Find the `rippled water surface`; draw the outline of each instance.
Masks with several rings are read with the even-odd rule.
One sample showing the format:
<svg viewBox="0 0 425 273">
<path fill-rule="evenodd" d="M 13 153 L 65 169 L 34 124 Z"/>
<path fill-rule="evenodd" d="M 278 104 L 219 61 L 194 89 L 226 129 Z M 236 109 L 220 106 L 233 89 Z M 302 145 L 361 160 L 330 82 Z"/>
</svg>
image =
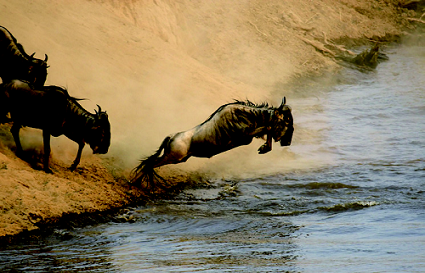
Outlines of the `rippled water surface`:
<svg viewBox="0 0 425 273">
<path fill-rule="evenodd" d="M 348 76 L 338 84 L 318 91 L 314 99 L 300 100 L 295 104 L 300 110 L 295 117 L 299 130 L 314 124 L 322 124 L 320 142 L 312 150 L 318 160 L 327 158 L 322 167 L 312 169 L 304 168 L 266 177 L 236 181 L 213 180 L 209 187 L 186 190 L 174 199 L 158 201 L 143 207 L 131 208 L 125 214 L 134 221 L 123 223 L 107 223 L 69 231 L 60 230 L 40 243 L 13 247 L 0 251 L 0 272 L 29 272 L 237 272 L 425 272 L 425 46 L 401 46 L 387 50 L 390 60 L 379 65 L 376 71 L 362 72 L 347 70 Z M 303 144 L 294 140 L 294 146 L 290 148 L 295 153 Z"/>
</svg>

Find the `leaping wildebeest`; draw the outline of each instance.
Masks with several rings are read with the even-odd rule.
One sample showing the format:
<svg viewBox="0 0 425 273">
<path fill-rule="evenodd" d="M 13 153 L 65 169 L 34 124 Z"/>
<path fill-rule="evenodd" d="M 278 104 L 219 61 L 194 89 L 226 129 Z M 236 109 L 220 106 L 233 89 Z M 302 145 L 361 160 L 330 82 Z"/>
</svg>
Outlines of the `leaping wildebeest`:
<svg viewBox="0 0 425 273">
<path fill-rule="evenodd" d="M 46 86 L 37 90 L 33 89 L 28 83 L 17 80 L 12 80 L 11 82 L 0 85 L 0 114 L 10 113 L 11 120 L 13 123 L 11 130 L 13 136 L 16 144 L 17 155 L 21 156 L 23 152 L 19 136 L 20 127 L 26 126 L 43 130 L 44 155 L 44 171 L 51 173 L 49 166 L 50 146 L 50 135 L 56 137 L 63 135 L 76 142 L 79 146 L 76 158 L 70 168 L 72 171 L 76 168 L 80 161 L 82 150 L 87 142 L 95 154 L 103 154 L 107 153 L 110 145 L 110 125 L 107 113 L 102 111 L 99 105 L 97 111 L 93 114 L 85 110 L 77 101 L 78 99 L 71 97 L 65 89 L 57 86 Z"/>
<path fill-rule="evenodd" d="M 17 42 L 16 38 L 4 27 L 0 26 L 0 76 L 3 83 L 9 82 L 16 79 L 27 81 L 36 88 L 40 88 L 43 87 L 47 77 L 47 70 L 48 66 L 47 63 L 48 57 L 45 53 L 45 60 L 34 58 L 34 53 L 30 56 L 25 52 L 23 46 Z"/>
<path fill-rule="evenodd" d="M 266 103 L 258 105 L 248 101 L 237 101 L 221 106 L 205 121 L 201 124 L 189 130 L 170 135 L 165 138 L 157 151 L 152 155 L 141 161 L 140 165 L 133 170 L 131 174 L 131 182 L 138 184 L 147 184 L 150 188 L 160 176 L 155 173 L 154 168 L 169 164 L 175 164 L 187 161 L 191 156 L 208 158 L 239 146 L 250 144 L 254 137 L 258 138 L 266 136 L 266 142 L 258 150 L 261 155 L 272 150 L 272 139 L 276 142 L 280 142 L 281 146 L 290 146 L 294 129 L 291 109 L 286 103 L 285 97 L 278 108 L 271 107 Z"/>
</svg>

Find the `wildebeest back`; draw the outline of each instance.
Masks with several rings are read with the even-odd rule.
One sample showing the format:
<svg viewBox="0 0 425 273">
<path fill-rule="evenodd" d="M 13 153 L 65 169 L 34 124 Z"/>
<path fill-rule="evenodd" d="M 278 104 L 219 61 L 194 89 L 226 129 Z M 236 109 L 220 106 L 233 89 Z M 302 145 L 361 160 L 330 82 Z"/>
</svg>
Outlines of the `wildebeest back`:
<svg viewBox="0 0 425 273">
<path fill-rule="evenodd" d="M 24 126 L 43 129 L 47 129 L 51 135 L 56 136 L 62 134 L 62 126 L 65 120 L 66 112 L 68 101 L 67 99 L 68 95 L 59 90 L 51 90 L 47 91 L 41 90 L 33 90 L 27 85 L 17 81 L 7 84 L 11 86 L 5 88 L 6 95 L 8 99 L 8 106 L 11 116 L 14 121 Z"/>
</svg>

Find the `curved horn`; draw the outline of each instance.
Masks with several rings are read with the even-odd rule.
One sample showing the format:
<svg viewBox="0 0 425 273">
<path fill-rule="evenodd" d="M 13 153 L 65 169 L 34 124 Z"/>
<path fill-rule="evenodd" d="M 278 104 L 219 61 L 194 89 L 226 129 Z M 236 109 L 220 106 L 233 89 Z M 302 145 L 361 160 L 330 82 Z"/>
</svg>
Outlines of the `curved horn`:
<svg viewBox="0 0 425 273">
<path fill-rule="evenodd" d="M 47 62 L 48 58 L 48 55 L 46 53 L 45 56 L 44 62 Z"/>
<path fill-rule="evenodd" d="M 284 106 L 286 103 L 286 98 L 285 96 L 282 100 L 282 102 L 280 106 L 279 105 L 279 110 L 282 110 Z"/>
<path fill-rule="evenodd" d="M 34 58 L 34 56 L 36 53 L 35 52 L 29 57 Z"/>
<path fill-rule="evenodd" d="M 98 105 L 97 104 L 98 108 L 98 114 L 102 113 L 101 112 L 101 107 Z"/>
</svg>

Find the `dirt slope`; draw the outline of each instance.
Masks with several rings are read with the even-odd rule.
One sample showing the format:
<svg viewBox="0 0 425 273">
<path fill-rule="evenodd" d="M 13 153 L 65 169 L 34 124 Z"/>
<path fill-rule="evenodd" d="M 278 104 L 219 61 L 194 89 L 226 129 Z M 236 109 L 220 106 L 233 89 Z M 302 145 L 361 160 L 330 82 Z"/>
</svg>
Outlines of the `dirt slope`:
<svg viewBox="0 0 425 273">
<path fill-rule="evenodd" d="M 52 139 L 53 175 L 34 170 L 42 146 L 41 131 L 27 128 L 21 132 L 22 141 L 29 157 L 35 157 L 32 163 L 17 158 L 14 153 L 14 143 L 8 131 L 10 125 L 4 124 L 0 129 L 0 236 L 36 228 L 35 222 L 68 213 L 101 210 L 125 204 L 131 195 L 126 187 L 122 185 L 130 170 L 138 164 L 138 160 L 156 150 L 163 138 L 170 133 L 188 129 L 201 122 L 219 106 L 235 99 L 265 100 L 276 105 L 286 95 L 295 110 L 300 96 L 287 87 L 289 82 L 311 73 L 332 73 L 339 68 L 332 56 L 342 52 L 340 46 L 349 42 L 365 42 L 369 39 L 376 40 L 401 34 L 402 28 L 413 13 L 398 7 L 398 1 L 382 0 L 284 0 L 197 1 L 179 0 L 96 0 L 50 1 L 0 0 L 0 24 L 9 29 L 30 54 L 35 51 L 38 58 L 48 53 L 50 66 L 47 84 L 66 86 L 72 96 L 88 99 L 81 103 L 88 110 L 96 109 L 98 104 L 109 113 L 112 129 L 112 141 L 110 152 L 104 156 L 93 156 L 88 145 L 84 151 L 80 167 L 74 174 L 67 170 L 76 153 L 77 145 L 65 137 Z M 186 171 L 197 171 L 211 175 L 247 175 L 253 169 L 271 170 L 270 163 L 291 159 L 292 153 L 274 152 L 264 156 L 261 163 L 257 158 L 256 149 L 244 147 L 210 160 L 194 159 L 173 169 Z M 313 140 L 307 129 L 298 128 L 301 133 L 295 136 L 294 143 L 307 143 Z M 298 161 L 291 166 L 298 167 L 306 162 Z"/>
</svg>

